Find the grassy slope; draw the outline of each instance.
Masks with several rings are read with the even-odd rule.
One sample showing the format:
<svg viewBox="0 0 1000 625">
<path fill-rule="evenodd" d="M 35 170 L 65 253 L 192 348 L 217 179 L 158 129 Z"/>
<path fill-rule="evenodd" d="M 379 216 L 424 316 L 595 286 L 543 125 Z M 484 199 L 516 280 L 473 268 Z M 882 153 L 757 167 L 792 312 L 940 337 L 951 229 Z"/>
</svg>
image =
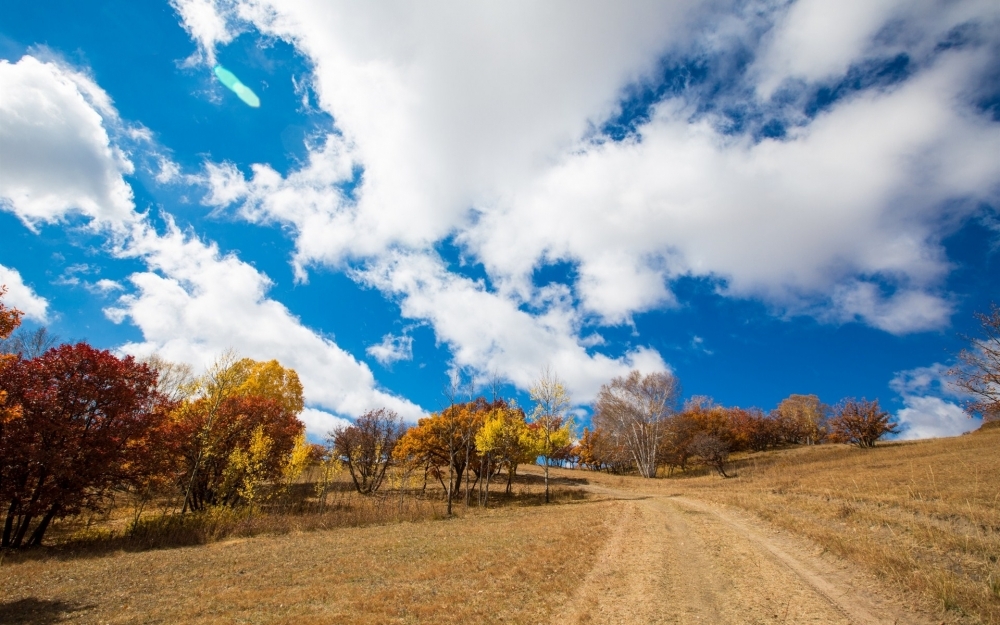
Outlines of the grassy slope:
<svg viewBox="0 0 1000 625">
<path fill-rule="evenodd" d="M 0 571 L 0 621 L 45 623 L 67 616 L 74 622 L 131 622 L 141 613 L 147 622 L 389 622 L 543 622 L 582 580 L 604 540 L 618 504 L 612 501 L 478 511 L 458 519 L 302 532 L 189 547 L 125 553 L 55 551 L 9 556 Z M 620 488 L 689 496 L 745 509 L 785 529 L 810 537 L 826 549 L 866 567 L 904 595 L 948 609 L 954 620 L 1000 624 L 1000 427 L 957 438 L 888 445 L 870 451 L 829 445 L 755 454 L 736 460 L 737 478 L 725 480 L 702 471 L 662 481 L 578 471 L 553 471 L 567 485 L 581 480 Z M 538 490 L 537 478 L 526 476 L 528 490 Z"/>
<path fill-rule="evenodd" d="M 586 574 L 607 530 L 604 520 L 613 503 L 580 503 L 497 510 L 444 521 L 405 523 L 232 540 L 200 546 L 89 557 L 25 558 L 3 564 L 0 586 L 0 622 L 43 623 L 66 618 L 71 622 L 230 623 L 418 623 L 531 623 L 544 622 Z"/>
<path fill-rule="evenodd" d="M 831 552 L 858 563 L 896 587 L 948 610 L 987 623 L 1000 623 L 1000 426 L 959 437 L 916 442 L 886 444 L 870 451 L 839 445 L 808 447 L 751 455 L 734 460 L 737 477 L 725 480 L 700 470 L 700 476 L 641 482 L 633 478 L 599 477 L 619 487 L 649 489 L 691 496 L 745 509 L 784 529 L 807 536 Z"/>
</svg>

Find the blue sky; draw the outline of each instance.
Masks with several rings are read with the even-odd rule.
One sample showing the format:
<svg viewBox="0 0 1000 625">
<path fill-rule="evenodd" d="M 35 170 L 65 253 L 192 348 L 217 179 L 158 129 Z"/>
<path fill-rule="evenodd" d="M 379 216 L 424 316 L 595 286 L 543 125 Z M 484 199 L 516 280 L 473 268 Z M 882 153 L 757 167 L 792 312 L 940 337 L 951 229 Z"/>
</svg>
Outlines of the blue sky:
<svg viewBox="0 0 1000 625">
<path fill-rule="evenodd" d="M 770 408 L 791 393 L 814 393 L 830 404 L 849 396 L 877 397 L 905 423 L 907 438 L 954 434 L 975 427 L 941 377 L 1000 286 L 1000 8 L 983 1 L 760 2 L 423 4 L 177 0 L 173 2 L 38 2 L 0 2 L 0 280 L 10 288 L 6 299 L 62 337 L 141 356 L 154 353 L 201 368 L 226 348 L 295 367 L 304 380 L 311 435 L 373 407 L 390 406 L 411 420 L 442 405 L 449 378 L 500 376 L 519 400 L 545 365 L 556 371 L 584 410 L 601 384 L 634 368 L 674 370 L 687 395 L 710 395 L 722 404 Z M 216 63 L 232 71 L 260 97 L 260 108 L 249 107 L 215 78 Z"/>
</svg>

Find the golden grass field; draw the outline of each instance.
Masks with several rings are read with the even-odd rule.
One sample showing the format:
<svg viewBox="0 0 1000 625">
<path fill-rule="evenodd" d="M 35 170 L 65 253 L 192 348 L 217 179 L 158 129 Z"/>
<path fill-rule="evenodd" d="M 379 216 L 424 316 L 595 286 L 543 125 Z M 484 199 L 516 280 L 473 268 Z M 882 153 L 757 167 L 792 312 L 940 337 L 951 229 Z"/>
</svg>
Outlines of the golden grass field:
<svg viewBox="0 0 1000 625">
<path fill-rule="evenodd" d="M 652 481 L 609 476 L 593 479 L 624 489 L 657 490 L 715 502 L 748 511 L 778 527 L 809 538 L 831 552 L 864 567 L 901 592 L 913 593 L 936 606 L 946 616 L 967 616 L 971 622 L 1000 623 L 1000 428 L 995 425 L 964 436 L 916 442 L 888 443 L 869 451 L 842 445 L 827 445 L 751 454 L 734 460 L 737 476 L 726 481 L 702 469 L 702 476 Z"/>
<path fill-rule="evenodd" d="M 1000 427 L 960 437 L 911 443 L 892 443 L 870 450 L 831 445 L 767 452 L 734 459 L 736 478 L 722 479 L 701 469 L 667 479 L 648 480 L 575 470 L 553 470 L 561 495 L 552 506 L 537 505 L 540 469 L 526 467 L 515 488 L 520 493 L 508 506 L 484 510 L 456 505 L 457 518 L 441 519 L 442 502 L 407 503 L 407 521 L 394 522 L 394 505 L 385 505 L 386 522 L 376 523 L 375 515 L 335 516 L 328 522 L 289 516 L 281 527 L 266 523 L 252 527 L 253 538 L 200 537 L 209 543 L 147 550 L 134 543 L 86 544 L 7 555 L 0 567 L 0 622 L 7 623 L 465 623 L 538 623 L 557 618 L 582 588 L 603 588 L 593 580 L 615 543 L 614 532 L 630 502 L 626 494 L 663 501 L 700 501 L 754 518 L 776 538 L 798 534 L 846 563 L 904 605 L 919 606 L 937 622 L 1000 624 Z M 730 618 L 725 622 L 796 622 L 786 611 Z M 593 490 L 585 500 L 571 489 Z M 589 616 L 576 622 L 601 622 Z"/>
</svg>

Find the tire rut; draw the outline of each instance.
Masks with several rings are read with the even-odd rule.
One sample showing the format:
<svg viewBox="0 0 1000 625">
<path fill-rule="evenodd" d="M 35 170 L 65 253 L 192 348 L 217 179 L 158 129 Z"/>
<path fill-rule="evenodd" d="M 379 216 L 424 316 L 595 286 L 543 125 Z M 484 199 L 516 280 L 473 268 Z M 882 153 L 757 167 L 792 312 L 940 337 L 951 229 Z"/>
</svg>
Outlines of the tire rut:
<svg viewBox="0 0 1000 625">
<path fill-rule="evenodd" d="M 812 623 L 821 625 L 901 623 L 923 623 L 930 622 L 867 589 L 854 568 L 813 554 L 806 543 L 783 532 L 770 531 L 758 521 L 742 517 L 712 505 L 682 497 L 640 496 L 600 487 L 588 487 L 594 493 L 614 498 L 597 504 L 614 507 L 608 521 L 608 537 L 593 566 L 552 623 L 687 623 Z"/>
</svg>

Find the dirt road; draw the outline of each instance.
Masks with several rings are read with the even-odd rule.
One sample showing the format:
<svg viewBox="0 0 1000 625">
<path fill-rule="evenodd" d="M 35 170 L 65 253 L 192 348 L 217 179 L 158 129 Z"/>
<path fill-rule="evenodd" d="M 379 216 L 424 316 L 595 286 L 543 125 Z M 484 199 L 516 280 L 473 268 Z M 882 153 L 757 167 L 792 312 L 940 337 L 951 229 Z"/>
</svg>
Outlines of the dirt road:
<svg viewBox="0 0 1000 625">
<path fill-rule="evenodd" d="M 586 487 L 595 494 L 617 500 L 619 513 L 609 521 L 613 528 L 594 566 L 553 623 L 847 623 L 895 623 L 918 624 L 935 622 L 874 591 L 860 571 L 817 550 L 814 546 L 786 534 L 772 531 L 750 517 L 684 497 L 625 493 L 597 486 Z"/>
<path fill-rule="evenodd" d="M 687 498 L 621 492 L 597 486 L 587 486 L 595 494 L 617 500 L 618 513 L 610 521 L 609 537 L 594 566 L 552 623 L 712 623 L 918 624 L 934 622 L 879 594 L 871 586 L 871 580 L 849 566 L 821 553 L 804 541 L 769 529 L 750 517 Z"/>
</svg>

